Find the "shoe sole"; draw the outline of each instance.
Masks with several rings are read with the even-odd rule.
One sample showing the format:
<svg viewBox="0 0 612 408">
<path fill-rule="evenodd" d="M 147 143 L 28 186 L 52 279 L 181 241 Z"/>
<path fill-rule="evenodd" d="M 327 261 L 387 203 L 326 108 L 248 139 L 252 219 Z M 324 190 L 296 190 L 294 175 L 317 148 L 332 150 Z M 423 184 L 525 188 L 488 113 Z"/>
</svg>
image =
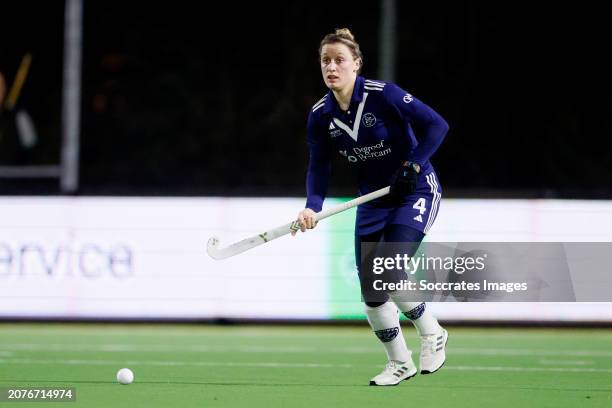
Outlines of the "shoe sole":
<svg viewBox="0 0 612 408">
<path fill-rule="evenodd" d="M 423 370 L 419 373 L 423 375 L 432 374 L 436 372 L 442 368 L 444 366 L 445 362 L 445 360 L 437 369 L 432 371 L 427 370 Z"/>
<path fill-rule="evenodd" d="M 370 381 L 369 385 L 372 386 L 395 386 L 399 385 L 402 381 L 406 381 L 416 376 L 418 372 L 419 371 L 415 371 L 415 373 L 405 378 L 394 384 L 384 384 L 386 385 L 378 384 L 374 381 Z"/>
<path fill-rule="evenodd" d="M 420 373 L 421 374 L 423 375 L 432 374 L 436 372 L 442 368 L 444 366 L 446 359 L 445 359 L 441 365 L 435 370 L 431 371 L 427 370 L 421 370 Z M 444 347 L 446 348 L 447 342 L 448 344 L 449 335 L 447 331 L 447 336 Z"/>
</svg>

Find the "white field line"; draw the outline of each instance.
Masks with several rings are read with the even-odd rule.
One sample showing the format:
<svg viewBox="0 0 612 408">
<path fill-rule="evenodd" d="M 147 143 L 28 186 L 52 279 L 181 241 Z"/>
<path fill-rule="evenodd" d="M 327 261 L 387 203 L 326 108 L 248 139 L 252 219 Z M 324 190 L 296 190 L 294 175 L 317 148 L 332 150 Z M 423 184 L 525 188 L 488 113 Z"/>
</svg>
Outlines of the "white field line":
<svg viewBox="0 0 612 408">
<path fill-rule="evenodd" d="M 612 368 L 583 368 L 561 367 L 523 367 L 501 366 L 451 366 L 447 367 L 446 366 L 442 369 L 447 369 L 463 371 L 497 371 L 520 372 L 560 372 L 583 373 L 612 373 Z"/>
<path fill-rule="evenodd" d="M 592 350 L 579 350 L 575 349 L 569 350 L 555 350 L 533 349 L 493 348 L 482 349 L 474 348 L 448 348 L 449 354 L 462 355 L 485 356 L 560 356 L 583 357 L 612 357 L 612 351 Z"/>
<path fill-rule="evenodd" d="M 224 337 L 230 335 L 234 337 L 295 337 L 297 332 L 302 337 L 343 337 L 346 335 L 336 332 L 314 331 L 308 332 L 307 330 L 295 332 L 297 331 L 289 329 L 221 329 L 218 331 L 207 331 L 200 329 L 187 330 L 167 329 L 162 328 L 149 330 L 136 328 L 116 329 L 112 328 L 106 329 L 65 327 L 61 329 L 35 328 L 11 328 L 4 333 L 4 335 L 19 335 L 52 336 L 63 335 L 94 336 L 112 336 L 129 337 L 144 336 L 153 338 L 174 337 L 178 336 L 199 337 Z"/>
<path fill-rule="evenodd" d="M 120 365 L 130 365 L 135 366 L 140 365 L 163 366 L 196 366 L 219 367 L 251 367 L 274 368 L 353 368 L 354 366 L 350 364 L 303 363 L 260 362 L 258 363 L 234 362 L 211 362 L 177 361 L 143 361 L 131 360 L 123 361 L 95 360 L 88 360 L 70 359 L 64 360 L 40 359 L 4 359 L 0 358 L 0 363 L 5 364 L 18 364 L 33 365 L 37 364 L 46 365 Z"/>
<path fill-rule="evenodd" d="M 50 344 L 26 343 L 14 343 L 4 344 L 0 343 L 0 350 L 13 351 L 77 352 L 182 352 L 249 353 L 322 353 L 345 354 L 362 354 L 366 353 L 379 354 L 383 350 L 379 347 L 348 347 L 340 348 L 334 347 L 330 348 L 295 346 L 218 346 L 196 345 L 140 345 L 118 344 Z M 481 349 L 477 348 L 450 348 L 446 351 L 451 355 L 484 356 L 535 356 L 596 357 L 612 357 L 612 351 L 592 350 L 554 350 L 532 349 L 494 348 Z"/>
<path fill-rule="evenodd" d="M 333 328 L 328 333 L 324 327 L 321 331 L 310 331 L 306 329 L 301 330 L 277 328 L 237 328 L 219 329 L 219 331 L 196 328 L 192 330 L 165 328 L 149 330 L 129 327 L 124 329 L 116 328 L 101 329 L 84 327 L 47 328 L 11 328 L 5 331 L 2 335 L 34 335 L 39 337 L 46 336 L 66 335 L 66 334 L 82 336 L 110 336 L 131 337 L 142 336 L 157 338 L 182 336 L 197 337 L 216 337 L 230 335 L 236 337 L 290 337 L 294 338 L 298 335 L 302 337 L 339 338 L 345 338 L 348 333 L 367 333 L 369 329 L 364 326 L 363 330 L 350 328 L 343 332 Z M 558 338 L 565 332 L 552 331 L 548 333 L 526 330 L 519 333 L 489 333 L 485 332 L 471 333 L 452 333 L 452 338 L 502 339 L 511 340 L 540 339 Z M 584 334 L 591 339 L 599 339 L 604 338 L 612 344 L 609 333 L 588 332 Z"/>
<path fill-rule="evenodd" d="M 581 366 L 588 365 L 592 365 L 594 361 L 580 360 L 550 360 L 542 359 L 538 361 L 538 363 L 544 365 L 574 365 L 578 366 L 583 365 Z"/>
<path fill-rule="evenodd" d="M 120 361 L 96 360 L 78 360 L 72 359 L 68 360 L 30 359 L 4 359 L 0 358 L 0 364 L 46 365 L 109 365 L 118 366 L 122 365 L 141 366 L 195 366 L 218 367 L 244 367 L 267 368 L 342 368 L 353 369 L 358 365 L 346 364 L 302 363 L 291 363 L 269 362 L 252 363 L 236 362 L 204 362 L 182 361 L 140 361 L 136 360 Z M 526 372 L 554 372 L 577 373 L 612 373 L 612 368 L 579 368 L 557 367 L 526 367 L 504 366 L 459 366 L 447 365 L 443 370 L 472 371 Z M 367 367 L 375 367 L 373 366 L 367 365 Z"/>
</svg>

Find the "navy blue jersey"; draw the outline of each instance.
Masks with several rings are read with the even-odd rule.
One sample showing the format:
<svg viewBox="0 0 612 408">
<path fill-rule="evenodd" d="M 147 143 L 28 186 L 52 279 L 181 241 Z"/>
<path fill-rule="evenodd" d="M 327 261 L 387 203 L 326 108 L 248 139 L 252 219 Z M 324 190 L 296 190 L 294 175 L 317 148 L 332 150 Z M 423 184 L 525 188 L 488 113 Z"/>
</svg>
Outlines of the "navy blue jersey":
<svg viewBox="0 0 612 408">
<path fill-rule="evenodd" d="M 426 192 L 429 207 L 419 214 L 410 214 L 411 221 L 402 221 L 406 216 L 394 221 L 401 224 L 412 225 L 420 214 L 422 228 L 418 229 L 426 232 L 425 226 L 430 223 L 422 217 L 432 214 L 431 208 L 441 191 L 429 160 L 444 138 L 449 126 L 442 117 L 425 104 L 393 83 L 368 80 L 358 75 L 348 110 L 344 112 L 340 108 L 331 90 L 313 106 L 308 119 L 307 131 L 310 157 L 307 176 L 307 207 L 317 212 L 321 210 L 327 191 L 332 154 L 339 154 L 357 171 L 360 196 L 389 185 L 392 174 L 406 160 L 420 163 L 421 171 L 417 191 Z M 388 222 L 394 210 L 398 210 L 398 205 L 386 205 L 384 197 L 358 209 L 358 226 L 368 224 L 366 233 L 381 227 L 381 223 Z M 415 196 L 403 204 L 415 205 L 419 198 Z M 368 208 L 383 208 L 383 211 L 367 211 Z M 418 207 L 423 208 L 423 203 L 419 202 Z"/>
</svg>

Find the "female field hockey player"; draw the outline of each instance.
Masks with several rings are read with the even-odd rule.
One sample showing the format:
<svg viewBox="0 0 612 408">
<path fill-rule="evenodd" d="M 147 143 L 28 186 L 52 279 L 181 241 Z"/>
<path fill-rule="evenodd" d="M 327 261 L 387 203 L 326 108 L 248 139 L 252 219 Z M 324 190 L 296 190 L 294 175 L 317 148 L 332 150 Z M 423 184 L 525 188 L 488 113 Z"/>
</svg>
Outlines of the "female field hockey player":
<svg viewBox="0 0 612 408">
<path fill-rule="evenodd" d="M 421 374 L 433 373 L 443 365 L 445 360 L 445 345 L 449 334 L 438 323 L 424 303 L 403 301 L 397 292 L 384 292 L 373 289 L 371 272 L 362 266 L 362 243 L 406 243 L 404 253 L 412 256 L 435 220 L 441 197 L 441 189 L 435 172 L 429 160 L 443 140 L 448 130 L 448 125 L 440 115 L 422 102 L 393 83 L 362 78 L 359 74 L 363 65 L 363 57 L 358 44 L 348 29 L 339 29 L 324 37 L 319 46 L 320 65 L 323 79 L 330 91 L 314 105 L 309 115 L 307 126 L 307 138 L 310 156 L 306 180 L 307 190 L 306 208 L 298 214 L 302 232 L 315 227 L 315 213 L 321 211 L 328 187 L 331 153 L 335 150 L 357 171 L 360 196 L 390 185 L 392 190 L 389 195 L 359 206 L 357 212 L 355 231 L 355 251 L 367 319 L 373 331 L 383 344 L 389 361 L 382 372 L 371 379 L 370 385 L 395 385 L 416 375 L 417 370 L 403 336 L 399 321 L 398 309 L 413 323 L 421 339 L 419 367 Z"/>
</svg>

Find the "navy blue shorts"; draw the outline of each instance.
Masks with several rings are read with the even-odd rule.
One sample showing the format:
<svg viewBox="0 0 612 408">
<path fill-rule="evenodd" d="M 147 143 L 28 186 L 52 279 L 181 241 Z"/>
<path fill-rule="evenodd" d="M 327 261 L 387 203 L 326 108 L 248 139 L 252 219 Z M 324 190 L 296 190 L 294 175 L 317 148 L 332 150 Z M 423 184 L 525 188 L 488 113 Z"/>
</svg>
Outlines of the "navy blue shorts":
<svg viewBox="0 0 612 408">
<path fill-rule="evenodd" d="M 411 257 L 415 254 L 424 237 L 424 233 L 408 226 L 397 224 L 391 224 L 371 234 L 355 235 L 355 247 L 356 263 L 358 268 L 362 297 L 365 303 L 370 305 L 387 302 L 389 298 L 387 292 L 375 290 L 374 281 L 379 280 L 386 282 L 398 282 L 406 278 L 405 272 L 396 270 L 386 271 L 382 274 L 374 274 L 371 267 L 374 257 L 392 257 L 398 254 L 405 254 Z"/>
<path fill-rule="evenodd" d="M 357 208 L 356 231 L 358 235 L 370 234 L 383 229 L 388 225 L 404 225 L 426 234 L 436 219 L 442 194 L 442 190 L 434 170 L 426 174 L 420 175 L 417 184 L 417 190 L 412 194 L 405 197 L 398 202 L 387 196 L 362 205 Z"/>
</svg>

